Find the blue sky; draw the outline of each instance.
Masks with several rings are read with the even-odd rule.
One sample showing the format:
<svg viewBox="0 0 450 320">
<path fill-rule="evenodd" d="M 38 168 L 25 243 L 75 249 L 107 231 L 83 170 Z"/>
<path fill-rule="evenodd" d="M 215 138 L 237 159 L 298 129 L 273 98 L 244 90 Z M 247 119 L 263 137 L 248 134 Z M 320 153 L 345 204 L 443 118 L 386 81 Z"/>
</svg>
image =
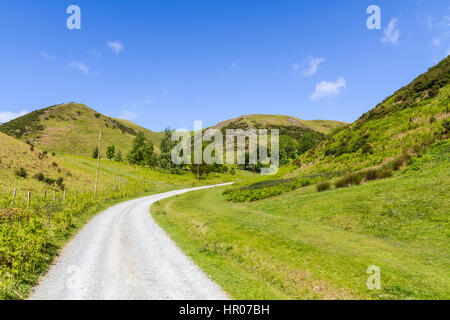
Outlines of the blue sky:
<svg viewBox="0 0 450 320">
<path fill-rule="evenodd" d="M 126 118 L 155 131 L 162 130 L 166 127 L 192 129 L 194 120 L 203 120 L 205 127 L 242 114 L 262 113 L 291 115 L 304 119 L 330 119 L 352 122 L 387 96 L 450 54 L 450 3 L 446 0 L 422 1 L 418 0 L 290 1 L 239 0 L 215 1 L 130 0 L 126 1 L 74 0 L 5 1 L 0 10 L 0 122 L 25 112 L 64 102 L 81 102 L 109 116 Z M 367 7 L 372 4 L 380 6 L 382 30 L 370 30 L 366 27 Z M 68 30 L 66 8 L 73 3 L 81 8 L 81 30 Z"/>
</svg>

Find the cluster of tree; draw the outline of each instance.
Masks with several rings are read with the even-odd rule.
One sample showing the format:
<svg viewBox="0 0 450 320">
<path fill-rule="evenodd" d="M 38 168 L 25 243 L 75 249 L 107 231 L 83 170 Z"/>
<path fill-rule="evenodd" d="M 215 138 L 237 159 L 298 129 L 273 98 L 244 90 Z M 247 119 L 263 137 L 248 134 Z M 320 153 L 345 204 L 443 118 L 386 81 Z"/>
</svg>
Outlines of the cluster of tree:
<svg viewBox="0 0 450 320">
<path fill-rule="evenodd" d="M 143 132 L 139 132 L 134 139 L 132 148 L 123 160 L 123 158 L 120 149 L 116 154 L 116 149 L 114 145 L 108 146 L 106 152 L 106 156 L 109 160 L 113 160 L 121 162 L 125 160 L 129 163 L 132 164 L 150 167 L 154 169 L 174 174 L 179 174 L 183 170 L 192 172 L 200 177 L 207 175 L 213 172 L 218 172 L 222 173 L 228 171 L 228 167 L 224 165 L 220 165 L 216 164 L 210 165 L 204 163 L 199 165 L 177 165 L 172 162 L 171 155 L 173 149 L 177 143 L 171 140 L 172 132 L 169 128 L 165 130 L 159 148 L 159 152 L 156 152 L 155 147 L 145 136 Z M 92 157 L 97 159 L 99 155 L 99 150 L 96 146 L 93 151 Z"/>
<path fill-rule="evenodd" d="M 131 164 L 146 166 L 158 170 L 174 174 L 178 174 L 182 171 L 189 171 L 198 176 L 203 177 L 211 173 L 224 173 L 228 172 L 233 173 L 236 171 L 228 166 L 219 164 L 194 164 L 194 153 L 192 153 L 192 159 L 191 164 L 187 165 L 182 164 L 178 165 L 173 163 L 171 157 L 172 150 L 178 142 L 171 141 L 172 131 L 169 129 L 165 129 L 159 148 L 159 152 L 157 152 L 155 147 L 145 136 L 143 132 L 139 132 L 134 139 L 132 148 L 124 159 L 120 150 L 116 152 L 116 149 L 114 145 L 109 146 L 106 151 L 106 156 L 109 160 L 122 161 L 126 161 Z M 296 140 L 286 135 L 280 135 L 280 165 L 286 164 L 311 148 L 319 142 L 322 137 L 314 132 L 313 134 L 304 133 L 300 140 Z M 237 166 L 242 170 L 247 170 L 259 173 L 264 166 L 260 161 L 255 165 L 249 164 L 249 155 L 247 149 L 246 156 L 246 164 Z M 99 154 L 97 146 L 93 152 L 93 158 L 97 158 Z M 202 150 L 204 150 L 209 143 L 204 141 Z M 270 147 L 268 151 L 270 157 Z M 192 138 L 191 144 L 194 142 Z"/>
<path fill-rule="evenodd" d="M 123 160 L 122 152 L 119 149 L 116 153 L 116 149 L 114 145 L 111 145 L 107 147 L 106 156 L 110 161 L 112 160 L 120 162 L 124 161 Z M 99 151 L 98 147 L 95 147 L 93 151 L 92 156 L 95 160 L 96 159 L 99 157 Z"/>
</svg>

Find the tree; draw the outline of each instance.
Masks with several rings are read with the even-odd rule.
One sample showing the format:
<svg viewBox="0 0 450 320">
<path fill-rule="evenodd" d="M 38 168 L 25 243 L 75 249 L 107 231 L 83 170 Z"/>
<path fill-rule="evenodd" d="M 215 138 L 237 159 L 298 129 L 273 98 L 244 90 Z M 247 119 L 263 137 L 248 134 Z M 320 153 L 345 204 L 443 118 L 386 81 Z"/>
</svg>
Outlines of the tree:
<svg viewBox="0 0 450 320">
<path fill-rule="evenodd" d="M 133 147 L 127 156 L 127 159 L 131 164 L 146 165 L 153 167 L 156 165 L 156 157 L 154 153 L 154 145 L 148 141 L 143 132 L 139 132 L 134 141 L 133 142 Z"/>
<path fill-rule="evenodd" d="M 97 146 L 96 146 L 93 151 L 92 157 L 95 159 L 97 159 L 99 155 L 99 150 Z"/>
<path fill-rule="evenodd" d="M 166 128 L 160 146 L 160 154 L 158 158 L 157 163 L 158 167 L 169 172 L 178 174 L 183 166 L 181 165 L 177 165 L 172 162 L 171 155 L 172 149 L 176 146 L 177 142 L 172 141 L 171 136 L 172 138 L 172 131 L 170 128 Z"/>
<path fill-rule="evenodd" d="M 111 161 L 114 158 L 115 154 L 115 147 L 116 146 L 112 145 L 108 147 L 106 153 L 107 158 Z"/>
<path fill-rule="evenodd" d="M 122 152 L 119 150 L 118 151 L 114 159 L 114 160 L 118 162 L 122 162 L 123 160 Z"/>
</svg>

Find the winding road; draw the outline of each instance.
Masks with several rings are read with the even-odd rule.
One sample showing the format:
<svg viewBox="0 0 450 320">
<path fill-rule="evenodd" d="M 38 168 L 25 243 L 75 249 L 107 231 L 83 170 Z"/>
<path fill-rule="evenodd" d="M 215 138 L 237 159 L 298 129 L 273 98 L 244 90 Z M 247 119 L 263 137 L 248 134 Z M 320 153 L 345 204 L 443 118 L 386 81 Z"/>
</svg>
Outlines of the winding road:
<svg viewBox="0 0 450 320">
<path fill-rule="evenodd" d="M 110 208 L 93 218 L 64 249 L 49 272 L 42 279 L 31 295 L 32 300 L 156 300 L 206 300 L 210 299 L 223 300 L 228 299 L 227 295 L 184 254 L 150 216 L 149 209 L 152 204 L 162 199 L 197 190 L 225 185 L 221 184 L 212 186 L 172 191 L 122 203 Z"/>
</svg>

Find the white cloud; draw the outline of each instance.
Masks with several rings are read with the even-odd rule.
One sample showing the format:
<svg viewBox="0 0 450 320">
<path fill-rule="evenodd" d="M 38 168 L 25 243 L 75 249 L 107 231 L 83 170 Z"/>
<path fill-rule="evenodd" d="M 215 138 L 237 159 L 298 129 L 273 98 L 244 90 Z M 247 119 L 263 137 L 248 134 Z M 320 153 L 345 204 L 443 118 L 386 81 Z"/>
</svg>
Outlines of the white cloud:
<svg viewBox="0 0 450 320">
<path fill-rule="evenodd" d="M 47 60 L 51 61 L 56 59 L 56 56 L 52 56 L 47 53 L 46 51 L 42 51 L 41 53 L 42 59 L 43 57 L 46 61 Z"/>
<path fill-rule="evenodd" d="M 108 40 L 107 45 L 115 54 L 118 54 L 122 52 L 124 48 L 123 44 L 119 41 L 109 41 Z"/>
<path fill-rule="evenodd" d="M 302 71 L 304 76 L 311 76 L 315 74 L 316 74 L 318 68 L 321 63 L 325 61 L 325 59 L 323 58 L 319 58 L 309 57 L 305 62 L 305 66 Z M 296 66 L 295 64 L 293 67 Z"/>
<path fill-rule="evenodd" d="M 239 64 L 237 62 L 233 62 L 231 66 L 231 69 L 234 71 L 239 71 Z"/>
<path fill-rule="evenodd" d="M 88 53 L 93 56 L 97 57 L 101 57 L 102 56 L 102 52 L 98 50 L 94 49 L 90 50 L 89 49 Z"/>
<path fill-rule="evenodd" d="M 299 66 L 301 65 L 297 63 L 293 63 L 291 68 L 294 72 L 299 70 L 301 66 Z"/>
<path fill-rule="evenodd" d="M 340 93 L 342 89 L 346 87 L 346 80 L 341 76 L 334 82 L 323 81 L 318 83 L 316 86 L 315 91 L 310 97 L 311 100 L 316 101 L 317 101 L 323 98 L 329 98 L 334 96 Z"/>
<path fill-rule="evenodd" d="M 22 116 L 26 115 L 28 112 L 27 110 L 23 110 L 18 113 L 16 113 L 8 111 L 0 111 L 0 123 L 5 123 Z"/>
<path fill-rule="evenodd" d="M 433 45 L 431 46 L 439 47 L 441 44 L 441 38 L 434 38 L 431 43 Z"/>
<path fill-rule="evenodd" d="M 71 68 L 77 69 L 82 72 L 82 73 L 86 75 L 89 74 L 89 68 L 86 64 L 79 62 L 73 61 L 75 62 L 70 62 L 72 63 L 68 66 Z"/>
<path fill-rule="evenodd" d="M 398 41 L 400 35 L 400 31 L 397 27 L 398 23 L 398 19 L 394 18 L 392 18 L 389 23 L 387 28 L 384 31 L 384 36 L 381 40 L 381 42 L 386 43 L 390 42 L 391 43 L 396 44 Z"/>
<path fill-rule="evenodd" d="M 147 98 L 144 100 L 144 104 L 148 105 L 153 104 L 153 100 L 151 98 Z"/>
</svg>

